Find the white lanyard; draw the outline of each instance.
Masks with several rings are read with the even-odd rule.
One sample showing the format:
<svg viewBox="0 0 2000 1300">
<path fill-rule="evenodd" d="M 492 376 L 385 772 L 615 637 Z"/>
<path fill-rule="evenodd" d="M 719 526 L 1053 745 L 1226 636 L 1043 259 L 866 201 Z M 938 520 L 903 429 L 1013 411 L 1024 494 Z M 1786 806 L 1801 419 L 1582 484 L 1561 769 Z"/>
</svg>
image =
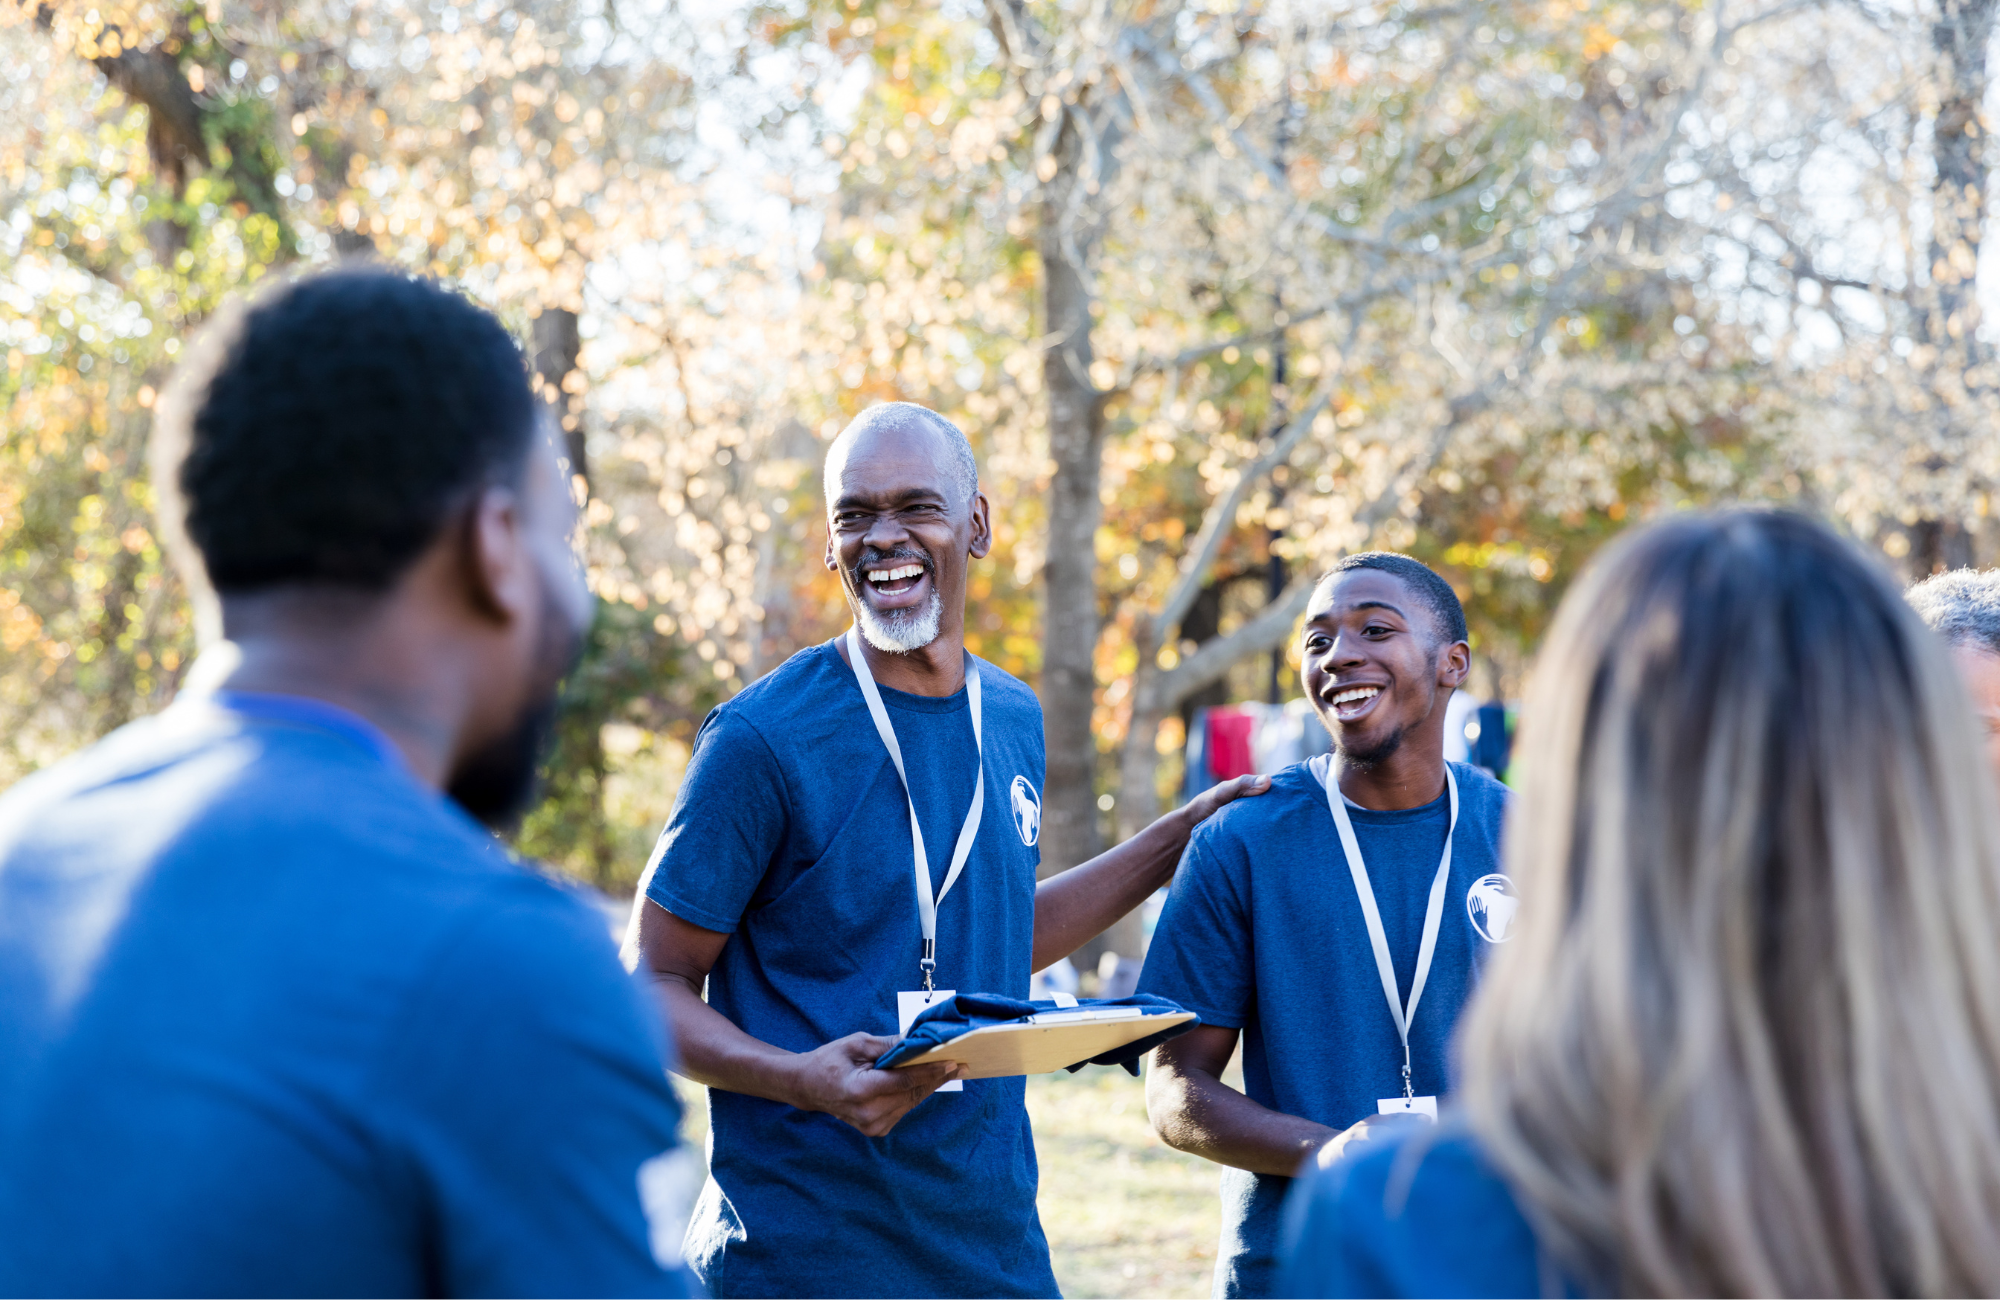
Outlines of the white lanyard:
<svg viewBox="0 0 2000 1300">
<path fill-rule="evenodd" d="M 898 740 L 876 684 L 867 665 L 858 628 L 851 626 L 846 636 L 849 662 L 878 732 L 904 785 L 914 852 L 914 874 L 922 938 L 920 962 L 926 991 L 932 989 L 935 966 L 937 908 L 959 877 L 970 854 L 981 821 L 984 789 L 981 687 L 976 662 L 966 654 L 966 685 L 979 768 L 971 803 L 955 843 L 952 860 L 945 879 L 933 899 L 927 853 Z"/>
<path fill-rule="evenodd" d="M 1451 814 L 1443 852 L 1430 892 L 1421 942 L 1407 1007 L 1399 1000 L 1397 980 L 1375 896 L 1337 778 L 1337 764 L 1330 756 L 1323 769 L 1324 783 L 1330 807 L 1367 926 L 1380 979 L 1403 1049 L 1402 1079 L 1405 1097 L 1413 1097 L 1409 1033 L 1435 954 L 1436 943 L 1441 924 L 1451 862 L 1452 838 L 1458 813 L 1458 795 L 1449 764 L 1445 764 Z"/>
</svg>

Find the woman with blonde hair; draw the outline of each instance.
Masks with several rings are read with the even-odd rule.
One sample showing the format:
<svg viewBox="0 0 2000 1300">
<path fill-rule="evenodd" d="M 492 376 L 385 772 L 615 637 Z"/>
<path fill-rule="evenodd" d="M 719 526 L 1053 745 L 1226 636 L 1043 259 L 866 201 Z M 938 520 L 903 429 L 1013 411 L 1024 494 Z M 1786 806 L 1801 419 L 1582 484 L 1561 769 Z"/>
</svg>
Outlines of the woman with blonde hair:
<svg viewBox="0 0 2000 1300">
<path fill-rule="evenodd" d="M 1565 600 L 1529 691 L 1505 860 L 1522 908 L 1461 1026 L 1459 1109 L 1438 1126 L 1406 1124 L 1301 1182 L 1290 1208 L 1288 1288 L 1296 1294 L 2000 1295 L 2000 830 L 1974 719 L 1949 658 L 1876 564 L 1822 526 L 1789 514 L 1744 511 L 1677 518 L 1617 542 Z"/>
</svg>

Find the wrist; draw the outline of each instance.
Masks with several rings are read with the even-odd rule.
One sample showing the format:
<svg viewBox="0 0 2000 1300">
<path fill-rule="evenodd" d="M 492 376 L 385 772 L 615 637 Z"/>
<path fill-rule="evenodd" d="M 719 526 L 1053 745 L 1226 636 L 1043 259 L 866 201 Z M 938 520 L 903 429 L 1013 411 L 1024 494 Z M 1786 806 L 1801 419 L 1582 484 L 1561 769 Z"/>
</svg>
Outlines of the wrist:
<svg viewBox="0 0 2000 1300">
<path fill-rule="evenodd" d="M 815 1109 L 807 1059 L 805 1054 L 775 1051 L 769 1054 L 760 1053 L 739 1062 L 734 1073 L 742 1081 L 734 1090 L 805 1110 Z"/>
</svg>

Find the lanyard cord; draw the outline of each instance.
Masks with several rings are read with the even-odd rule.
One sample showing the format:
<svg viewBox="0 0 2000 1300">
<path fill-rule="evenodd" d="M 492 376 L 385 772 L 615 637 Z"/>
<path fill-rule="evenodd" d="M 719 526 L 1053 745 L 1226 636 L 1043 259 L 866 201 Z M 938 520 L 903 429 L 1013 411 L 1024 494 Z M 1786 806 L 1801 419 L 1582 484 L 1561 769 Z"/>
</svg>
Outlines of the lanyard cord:
<svg viewBox="0 0 2000 1300">
<path fill-rule="evenodd" d="M 914 875 L 922 939 L 920 961 L 925 991 L 931 991 L 936 963 L 937 907 L 960 877 L 977 835 L 983 810 L 984 787 L 981 684 L 976 662 L 966 654 L 966 684 L 979 767 L 972 800 L 954 846 L 952 859 L 945 879 L 933 899 L 927 852 L 898 740 L 878 688 L 867 665 L 858 628 L 851 626 L 846 636 L 849 662 L 873 721 L 905 789 L 914 853 Z"/>
<path fill-rule="evenodd" d="M 1413 1095 L 1409 1032 L 1435 956 L 1451 862 L 1452 842 L 1458 811 L 1458 791 L 1449 763 L 1445 764 L 1450 816 L 1442 857 L 1430 890 L 1420 948 L 1406 1008 L 1398 997 L 1398 986 L 1384 928 L 1369 877 L 1338 781 L 1335 760 L 1330 755 L 1323 767 L 1323 784 L 1367 927 L 1378 972 L 1403 1049 L 1402 1078 L 1405 1098 Z"/>
</svg>

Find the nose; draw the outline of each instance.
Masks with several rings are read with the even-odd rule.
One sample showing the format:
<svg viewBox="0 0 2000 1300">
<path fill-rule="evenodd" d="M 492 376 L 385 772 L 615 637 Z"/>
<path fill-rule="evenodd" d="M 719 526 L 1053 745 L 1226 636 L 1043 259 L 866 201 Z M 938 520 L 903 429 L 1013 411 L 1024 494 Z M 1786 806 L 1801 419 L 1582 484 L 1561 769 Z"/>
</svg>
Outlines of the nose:
<svg viewBox="0 0 2000 1300">
<path fill-rule="evenodd" d="M 861 539 L 865 547 L 878 551 L 892 551 L 910 538 L 910 533 L 891 511 L 874 516 Z"/>
<path fill-rule="evenodd" d="M 1363 662 L 1365 657 L 1362 652 L 1363 643 L 1358 635 L 1343 630 L 1336 633 L 1323 659 L 1327 672 L 1337 672 L 1340 668 L 1356 666 Z"/>
</svg>

